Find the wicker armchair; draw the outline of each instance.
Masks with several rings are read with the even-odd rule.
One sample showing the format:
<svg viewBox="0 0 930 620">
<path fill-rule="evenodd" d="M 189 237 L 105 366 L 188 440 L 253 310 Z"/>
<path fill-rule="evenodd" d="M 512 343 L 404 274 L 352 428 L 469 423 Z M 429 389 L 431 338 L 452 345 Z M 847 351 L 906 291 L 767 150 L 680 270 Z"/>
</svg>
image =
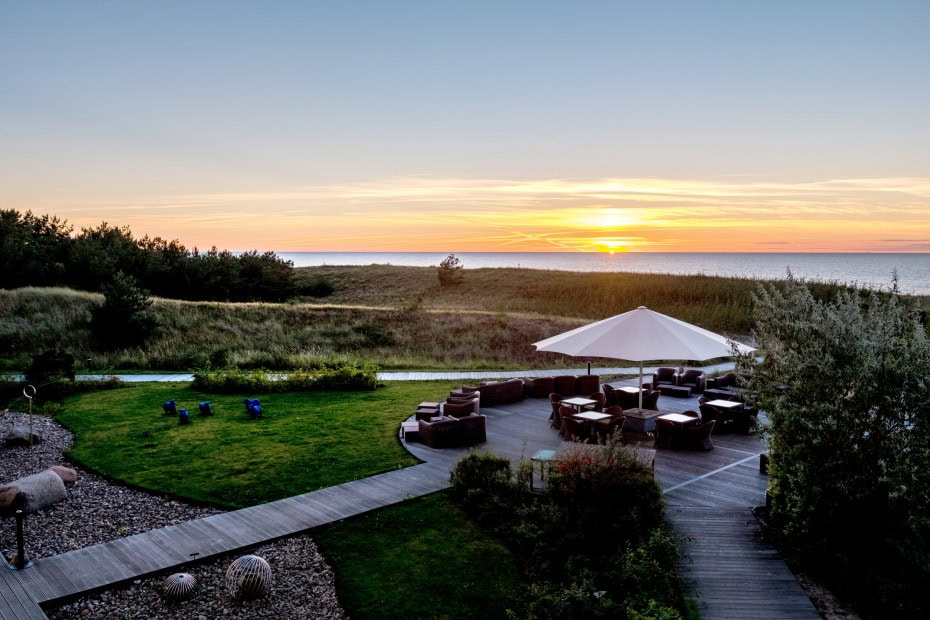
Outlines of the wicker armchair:
<svg viewBox="0 0 930 620">
<path fill-rule="evenodd" d="M 560 408 L 562 407 L 561 403 L 562 397 L 557 393 L 550 393 L 549 398 L 551 409 L 551 414 L 549 419 L 551 427 L 561 429 L 561 419 Z"/>
<path fill-rule="evenodd" d="M 570 417 L 563 417 L 562 433 L 566 441 L 573 441 L 586 442 L 590 437 L 590 427 L 583 423 Z"/>
<path fill-rule="evenodd" d="M 461 433 L 458 419 L 449 417 L 441 417 L 433 421 L 419 420 L 419 438 L 420 442 L 433 448 L 439 448 L 454 447 L 459 445 Z"/>
<path fill-rule="evenodd" d="M 706 386 L 706 375 L 703 371 L 696 369 L 687 369 L 678 376 L 678 385 L 691 387 L 692 394 L 702 394 Z"/>
<path fill-rule="evenodd" d="M 595 401 L 595 403 L 586 407 L 586 409 L 595 411 L 599 412 L 603 411 L 606 399 L 606 396 L 600 392 L 596 392 L 598 393 L 591 394 L 590 398 Z"/>
<path fill-rule="evenodd" d="M 675 423 L 661 419 L 656 419 L 655 424 L 655 448 L 679 449 L 681 442 L 682 427 Z"/>
<path fill-rule="evenodd" d="M 608 384 L 604 384 L 602 387 L 605 398 L 605 406 L 608 407 L 613 406 L 620 405 L 618 392 L 612 386 Z"/>
<path fill-rule="evenodd" d="M 621 414 L 617 415 L 614 415 L 609 419 L 598 421 L 594 424 L 594 430 L 600 440 L 605 442 L 618 432 L 621 431 L 626 418 Z"/>
<path fill-rule="evenodd" d="M 682 437 L 685 446 L 689 449 L 707 451 L 714 449 L 714 445 L 711 439 L 711 435 L 716 423 L 715 419 L 702 424 L 695 424 L 685 427 Z"/>
<path fill-rule="evenodd" d="M 658 410 L 658 400 L 661 393 L 659 390 L 653 390 L 647 394 L 643 395 L 642 404 L 642 408 L 652 410 Z"/>
<path fill-rule="evenodd" d="M 654 390 L 658 390 L 663 386 L 678 386 L 678 376 L 677 369 L 668 367 L 660 367 L 653 373 L 652 388 Z"/>
</svg>

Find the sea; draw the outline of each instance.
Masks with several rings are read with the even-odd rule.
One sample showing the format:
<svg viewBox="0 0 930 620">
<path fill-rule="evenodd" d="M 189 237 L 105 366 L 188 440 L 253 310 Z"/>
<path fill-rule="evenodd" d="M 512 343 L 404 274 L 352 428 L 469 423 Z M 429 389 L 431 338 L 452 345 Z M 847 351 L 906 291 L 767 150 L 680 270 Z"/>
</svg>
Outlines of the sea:
<svg viewBox="0 0 930 620">
<path fill-rule="evenodd" d="M 891 290 L 894 273 L 898 279 L 898 288 L 901 293 L 913 295 L 930 295 L 930 253 L 648 253 L 540 252 L 527 253 L 511 252 L 464 252 L 455 254 L 465 268 L 511 267 L 584 272 L 623 272 L 669 274 L 696 274 L 770 280 L 785 279 L 789 270 L 796 277 L 811 281 L 838 283 L 879 290 Z M 402 266 L 437 266 L 449 253 L 417 252 L 392 253 L 388 252 L 279 252 L 277 256 L 293 262 L 295 267 L 331 265 L 357 265 L 388 264 Z"/>
</svg>

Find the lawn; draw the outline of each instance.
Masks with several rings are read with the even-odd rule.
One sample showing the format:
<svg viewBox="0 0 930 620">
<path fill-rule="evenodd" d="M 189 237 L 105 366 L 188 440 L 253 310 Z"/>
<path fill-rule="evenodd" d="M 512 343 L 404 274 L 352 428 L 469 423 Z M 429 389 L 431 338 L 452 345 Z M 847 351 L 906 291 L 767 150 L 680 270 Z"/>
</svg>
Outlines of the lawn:
<svg viewBox="0 0 930 620">
<path fill-rule="evenodd" d="M 399 426 L 421 400 L 436 400 L 452 386 L 446 382 L 392 382 L 374 392 L 323 392 L 225 396 L 209 395 L 192 389 L 189 384 L 137 384 L 109 391 L 89 393 L 67 399 L 57 419 L 77 434 L 70 456 L 86 466 L 118 480 L 161 493 L 232 508 L 274 500 L 417 463 L 396 439 Z M 511 553 L 497 541 L 489 538 L 441 492 L 319 528 L 313 534 L 335 571 L 338 597 L 352 617 L 435 617 L 486 618 L 504 617 L 520 578 Z M 163 415 L 161 403 L 172 398 L 191 412 L 191 425 L 180 426 L 176 418 Z M 265 417 L 257 421 L 250 420 L 241 401 L 246 396 L 261 398 Z M 204 418 L 197 416 L 197 403 L 208 399 L 216 415 Z"/>
<path fill-rule="evenodd" d="M 504 618 L 520 579 L 513 556 L 501 543 L 491 538 L 468 518 L 444 493 L 438 493 L 317 529 L 313 536 L 335 571 L 338 596 L 348 614 L 354 618 L 410 618 L 419 617 Z"/>
<path fill-rule="evenodd" d="M 138 384 L 114 390 L 90 393 L 67 399 L 57 419 L 76 433 L 76 441 L 68 456 L 91 469 L 131 485 L 191 500 L 231 508 L 243 507 L 287 497 L 417 463 L 396 438 L 400 422 L 410 416 L 419 401 L 434 400 L 450 390 L 449 382 L 396 382 L 372 392 L 316 392 L 273 394 L 213 395 L 196 391 L 187 384 Z M 175 417 L 163 415 L 161 403 L 172 398 L 191 412 L 191 425 L 181 426 Z M 262 420 L 250 420 L 241 401 L 245 396 L 261 398 L 265 414 Z M 197 416 L 197 404 L 210 400 L 214 417 Z"/>
</svg>

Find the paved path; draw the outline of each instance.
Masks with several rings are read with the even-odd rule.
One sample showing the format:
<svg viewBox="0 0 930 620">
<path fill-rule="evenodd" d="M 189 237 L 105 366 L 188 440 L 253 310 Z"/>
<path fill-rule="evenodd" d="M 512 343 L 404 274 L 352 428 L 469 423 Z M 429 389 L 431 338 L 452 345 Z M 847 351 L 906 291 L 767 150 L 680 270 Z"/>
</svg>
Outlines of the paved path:
<svg viewBox="0 0 930 620">
<path fill-rule="evenodd" d="M 454 371 L 384 371 L 376 373 L 379 381 L 426 380 L 482 380 L 587 374 L 587 367 L 582 368 L 531 370 Z M 147 382 L 192 382 L 195 375 L 188 373 L 151 373 L 149 374 L 84 374 L 76 375 L 76 380 L 91 381 L 98 381 L 113 377 L 128 383 Z M 630 367 L 591 367 L 591 373 L 601 375 L 619 375 L 638 376 L 640 371 L 639 367 Z M 703 367 L 708 374 L 731 371 L 734 365 L 731 361 Z M 648 376 L 654 372 L 656 367 L 648 366 L 643 368 L 644 381 L 649 381 Z M 6 375 L 7 380 L 22 381 L 23 375 Z"/>
<path fill-rule="evenodd" d="M 416 442 L 404 445 L 425 463 L 270 503 L 216 515 L 35 561 L 34 567 L 21 571 L 0 571 L 0 619 L 46 618 L 39 604 L 49 606 L 87 591 L 106 588 L 145 575 L 181 570 L 196 552 L 198 559 L 235 552 L 325 524 L 446 488 L 450 469 L 466 450 L 434 450 Z M 748 509 L 763 502 L 768 478 L 758 472 L 758 456 L 765 448 L 763 441 L 751 436 L 725 435 L 713 437 L 717 449 L 706 453 L 657 451 L 655 477 L 664 488 L 670 522 L 690 539 L 680 570 L 705 618 L 815 618 L 819 616 L 788 569 L 773 550 L 758 539 L 758 527 Z M 489 417 L 487 449 L 517 461 L 545 448 L 554 449 L 562 442 L 548 424 L 549 402 L 530 398 L 519 403 L 481 410 Z M 661 407 L 680 411 L 697 407 L 696 399 L 662 398 Z"/>
</svg>

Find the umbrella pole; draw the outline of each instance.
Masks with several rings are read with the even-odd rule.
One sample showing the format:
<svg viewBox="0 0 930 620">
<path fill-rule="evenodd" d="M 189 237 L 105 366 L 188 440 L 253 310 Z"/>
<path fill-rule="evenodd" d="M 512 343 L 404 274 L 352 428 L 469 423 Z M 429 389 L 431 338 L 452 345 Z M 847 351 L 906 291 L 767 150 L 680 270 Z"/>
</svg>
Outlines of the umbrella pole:
<svg viewBox="0 0 930 620">
<path fill-rule="evenodd" d="M 642 389 L 643 379 L 643 366 L 642 361 L 640 365 L 639 386 L 639 408 L 642 409 L 643 401 L 643 393 Z"/>
</svg>

